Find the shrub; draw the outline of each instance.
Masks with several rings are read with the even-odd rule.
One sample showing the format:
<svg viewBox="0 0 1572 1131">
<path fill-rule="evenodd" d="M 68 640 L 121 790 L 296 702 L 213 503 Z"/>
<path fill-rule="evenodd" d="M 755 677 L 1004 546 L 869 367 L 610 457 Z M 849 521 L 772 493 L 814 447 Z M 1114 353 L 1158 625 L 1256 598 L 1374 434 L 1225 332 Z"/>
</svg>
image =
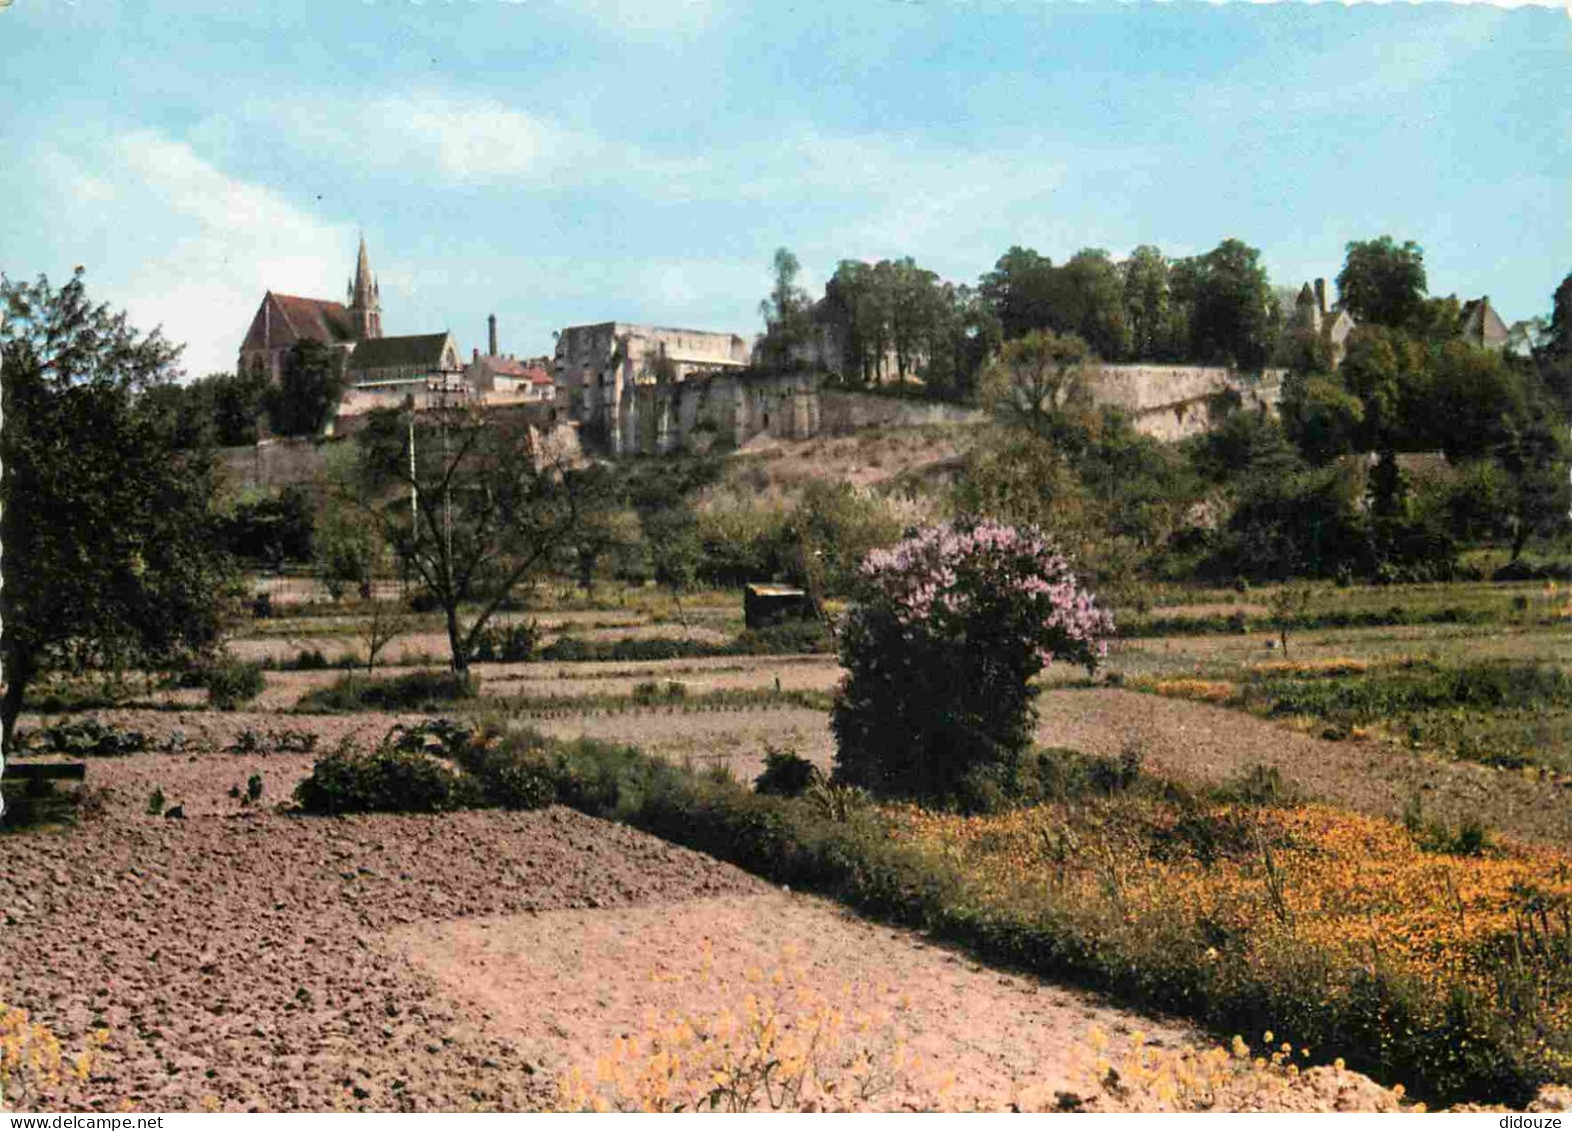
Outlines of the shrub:
<svg viewBox="0 0 1572 1131">
<path fill-rule="evenodd" d="M 466 674 L 422 669 L 387 680 L 375 680 L 353 675 L 345 676 L 328 687 L 315 690 L 302 697 L 297 704 L 298 709 L 329 712 L 371 709 L 402 710 L 431 710 L 441 704 L 475 697 L 477 690 L 475 682 Z"/>
<path fill-rule="evenodd" d="M 320 670 L 327 670 L 333 666 L 321 650 L 317 649 L 301 650 L 295 658 L 292 666 L 297 670 L 303 671 Z"/>
<path fill-rule="evenodd" d="M 789 748 L 777 747 L 766 741 L 765 752 L 765 769 L 754 781 L 755 792 L 786 797 L 800 797 L 823 776 L 816 765 Z"/>
<path fill-rule="evenodd" d="M 539 630 L 535 622 L 516 622 L 504 625 L 489 625 L 480 635 L 475 644 L 472 659 L 479 662 L 524 662 L 532 659 L 538 646 Z"/>
<path fill-rule="evenodd" d="M 651 680 L 637 683 L 632 690 L 631 697 L 636 704 L 645 705 L 679 701 L 687 697 L 687 688 L 685 684 L 675 681 L 660 682 Z"/>
<path fill-rule="evenodd" d="M 848 673 L 833 710 L 837 779 L 884 794 L 960 801 L 980 781 L 974 770 L 1010 778 L 1029 743 L 1034 719 L 1031 680 L 1056 656 L 1094 669 L 1102 652 L 1101 636 L 1112 629 L 1112 620 L 1078 584 L 1065 559 L 1039 534 L 982 521 L 930 527 L 891 549 L 871 551 L 860 568 L 861 591 L 840 635 L 841 659 Z"/>
<path fill-rule="evenodd" d="M 479 789 L 472 778 L 458 773 L 431 756 L 385 744 L 372 753 L 359 756 L 342 748 L 316 761 L 312 774 L 297 785 L 294 796 L 302 811 L 325 815 L 361 812 L 437 812 L 473 806 L 483 802 Z"/>
<path fill-rule="evenodd" d="M 223 660 L 197 668 L 191 680 L 194 685 L 206 688 L 210 705 L 219 710 L 233 710 L 241 704 L 257 697 L 265 689 L 266 681 L 261 666 L 255 663 L 231 660 Z"/>
<path fill-rule="evenodd" d="M 143 732 L 104 724 L 93 718 L 86 718 L 41 728 L 35 741 L 42 751 L 77 756 L 121 756 L 139 752 L 147 748 L 147 739 Z"/>
</svg>

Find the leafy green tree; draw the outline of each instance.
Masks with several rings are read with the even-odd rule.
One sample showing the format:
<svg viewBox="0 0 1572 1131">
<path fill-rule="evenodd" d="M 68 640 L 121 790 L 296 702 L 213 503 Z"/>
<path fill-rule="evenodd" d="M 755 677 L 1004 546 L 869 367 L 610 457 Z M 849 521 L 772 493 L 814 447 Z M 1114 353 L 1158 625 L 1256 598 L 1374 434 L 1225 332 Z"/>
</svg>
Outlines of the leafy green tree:
<svg viewBox="0 0 1572 1131">
<path fill-rule="evenodd" d="M 1085 342 L 1073 335 L 1059 335 L 1049 331 L 1035 331 L 1005 344 L 984 378 L 984 399 L 1003 422 L 1021 427 L 1042 439 L 1068 440 L 1079 430 L 1084 430 L 1086 419 L 1091 412 L 1091 375 L 1092 355 Z"/>
<path fill-rule="evenodd" d="M 1341 305 L 1361 324 L 1372 324 L 1394 328 L 1412 328 L 1423 308 L 1427 285 L 1422 249 L 1411 240 L 1398 245 L 1389 234 L 1377 239 L 1351 242 L 1347 245 L 1345 263 L 1336 280 Z"/>
<path fill-rule="evenodd" d="M 1121 266 L 1126 323 L 1129 333 L 1130 355 L 1137 360 L 1156 360 L 1167 356 L 1171 341 L 1171 314 L 1172 302 L 1168 261 L 1157 247 L 1143 244 L 1135 249 Z"/>
<path fill-rule="evenodd" d="M 1096 355 L 1106 361 L 1115 362 L 1125 359 L 1131 353 L 1131 334 L 1126 312 L 1123 276 L 1106 251 L 1099 249 L 1082 249 L 1055 272 L 1056 309 L 1054 327 L 1062 332 L 1073 332 L 1085 340 Z"/>
<path fill-rule="evenodd" d="M 0 645 L 6 685 L 0 716 L 7 753 L 28 688 L 42 672 L 168 665 L 211 651 L 218 639 L 221 603 L 232 583 L 231 566 L 220 548 L 212 505 L 216 483 L 211 449 L 179 449 L 166 406 L 146 394 L 175 380 L 179 351 L 156 332 L 143 336 L 129 325 L 126 315 L 89 302 L 80 270 L 58 291 L 43 277 L 33 284 L 0 281 L 0 365 L 4 371 L 0 535 L 3 546 Z"/>
<path fill-rule="evenodd" d="M 569 545 L 581 519 L 581 491 L 565 458 L 547 449 L 528 423 L 515 415 L 488 415 L 472 407 L 446 407 L 414 415 L 390 409 L 373 411 L 356 439 L 359 462 L 352 501 L 371 515 L 405 567 L 443 611 L 453 671 L 466 674 L 477 645 L 496 612 L 547 565 L 551 557 Z"/>
<path fill-rule="evenodd" d="M 1209 252 L 1186 265 L 1184 273 L 1190 308 L 1190 356 L 1197 361 L 1233 364 L 1245 369 L 1262 367 L 1269 353 L 1275 319 L 1272 294 L 1259 251 L 1236 239 L 1227 239 Z"/>
<path fill-rule="evenodd" d="M 1001 327 L 1005 341 L 1019 338 L 1034 330 L 1048 329 L 1054 325 L 1052 314 L 1054 281 L 1052 260 L 1029 248 L 1013 246 L 996 262 L 994 269 L 981 278 L 979 291 L 990 305 Z"/>
<path fill-rule="evenodd" d="M 1001 330 L 991 309 L 976 290 L 967 286 L 945 283 L 941 289 L 941 315 L 930 348 L 930 355 L 922 377 L 931 396 L 956 401 L 971 401 L 977 394 L 983 368 L 1001 345 Z"/>
<path fill-rule="evenodd" d="M 1353 452 L 1363 432 L 1365 408 L 1362 401 L 1350 392 L 1341 380 L 1333 374 L 1314 372 L 1304 373 L 1292 372 L 1285 378 L 1279 412 L 1285 431 L 1305 457 L 1316 464 L 1325 464 L 1336 458 Z"/>
<path fill-rule="evenodd" d="M 843 260 L 826 286 L 825 299 L 819 313 L 840 348 L 840 372 L 843 379 L 866 385 L 876 382 L 879 365 L 888 347 L 888 322 L 875 286 L 872 266 L 861 261 Z"/>
<path fill-rule="evenodd" d="M 1568 273 L 1554 292 L 1552 310 L 1543 342 L 1535 354 L 1535 362 L 1540 382 L 1565 414 L 1572 414 L 1572 273 Z"/>
<path fill-rule="evenodd" d="M 279 385 L 270 395 L 268 413 L 274 431 L 285 436 L 314 436 L 324 432 L 342 398 L 346 384 L 340 359 L 329 346 L 311 339 L 301 339 L 292 346 L 285 357 Z"/>
<path fill-rule="evenodd" d="M 1511 530 L 1511 561 L 1517 561 L 1530 539 L 1537 535 L 1565 535 L 1569 530 L 1568 514 L 1572 507 L 1572 485 L 1568 476 L 1569 459 L 1566 422 L 1550 405 L 1542 405 L 1511 420 L 1507 434 L 1498 445 L 1495 453 L 1497 461 L 1509 478 L 1509 522 Z"/>
<path fill-rule="evenodd" d="M 791 251 L 783 247 L 775 252 L 772 262 L 772 282 L 769 296 L 759 306 L 766 328 L 765 336 L 759 347 L 760 361 L 768 367 L 784 368 L 790 365 L 811 331 L 811 305 L 807 294 L 797 285 L 801 265 Z"/>
</svg>

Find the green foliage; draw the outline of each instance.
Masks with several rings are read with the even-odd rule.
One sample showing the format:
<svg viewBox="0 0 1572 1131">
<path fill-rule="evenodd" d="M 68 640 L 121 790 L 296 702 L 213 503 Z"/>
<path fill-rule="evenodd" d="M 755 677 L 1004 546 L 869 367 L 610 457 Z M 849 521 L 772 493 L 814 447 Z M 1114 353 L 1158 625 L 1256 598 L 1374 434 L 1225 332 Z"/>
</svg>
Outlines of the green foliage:
<svg viewBox="0 0 1572 1131">
<path fill-rule="evenodd" d="M 648 661 L 716 656 L 824 653 L 833 650 L 833 642 L 825 625 L 818 621 L 800 620 L 744 631 L 731 641 L 723 643 L 677 637 L 633 637 L 611 640 L 587 640 L 565 635 L 540 649 L 539 659 L 560 662 Z"/>
<path fill-rule="evenodd" d="M 296 710 L 312 712 L 341 712 L 365 710 L 429 710 L 454 701 L 473 698 L 476 694 L 476 684 L 468 674 L 448 671 L 419 670 L 385 680 L 375 680 L 356 675 L 345 676 L 329 686 L 311 691 L 300 699 Z"/>
<path fill-rule="evenodd" d="M 983 399 L 1001 421 L 1011 426 L 1021 428 L 1042 440 L 1074 443 L 1076 433 L 1087 429 L 1092 410 L 1092 354 L 1085 342 L 1073 334 L 1056 334 L 1052 331 L 1036 330 L 1006 342 L 997 360 L 983 376 Z"/>
<path fill-rule="evenodd" d="M 257 697 L 266 688 L 266 679 L 259 664 L 233 660 L 220 660 L 197 669 L 194 675 L 196 685 L 206 688 L 210 704 L 217 710 L 233 710 L 241 704 Z"/>
<path fill-rule="evenodd" d="M 1420 315 L 1427 287 L 1422 249 L 1411 240 L 1399 245 L 1387 234 L 1378 239 L 1348 243 L 1345 263 L 1336 280 L 1341 305 L 1361 323 L 1403 328 L 1413 325 Z"/>
<path fill-rule="evenodd" d="M 687 686 L 681 682 L 668 680 L 663 682 L 651 680 L 638 683 L 632 688 L 631 697 L 634 703 L 647 706 L 681 701 L 687 697 Z"/>
<path fill-rule="evenodd" d="M 83 718 L 40 728 L 36 735 L 29 736 L 28 744 L 41 752 L 74 756 L 121 756 L 142 752 L 148 748 L 148 740 L 143 732 L 103 723 L 93 718 Z"/>
<path fill-rule="evenodd" d="M 324 431 L 337 408 L 346 386 L 341 357 L 328 345 L 310 338 L 300 338 L 285 355 L 278 387 L 268 396 L 268 414 L 273 431 L 283 436 L 317 436 Z"/>
<path fill-rule="evenodd" d="M 363 812 L 438 812 L 474 806 L 482 801 L 479 789 L 469 777 L 456 772 L 428 754 L 385 744 L 369 754 L 359 755 L 341 749 L 317 760 L 311 775 L 298 784 L 293 795 L 301 810 L 309 814 L 328 815 Z"/>
<path fill-rule="evenodd" d="M 155 333 L 140 337 L 123 316 L 89 304 L 80 272 L 58 292 L 43 278 L 35 284 L 0 283 L 0 304 L 7 314 L 0 336 L 0 367 L 4 367 L 0 539 L 5 547 L 0 612 L 7 688 L 0 714 L 8 744 L 28 687 L 44 671 L 174 665 L 213 648 L 218 638 L 220 604 L 231 584 L 230 564 L 221 549 L 213 510 L 215 466 L 210 449 L 180 450 L 165 411 L 145 392 L 175 379 L 178 350 Z"/>
<path fill-rule="evenodd" d="M 1467 817 L 1456 825 L 1426 817 L 1421 798 L 1416 794 L 1404 805 L 1403 822 L 1406 829 L 1423 851 L 1453 856 L 1476 857 L 1485 855 L 1493 846 L 1493 835 L 1478 817 Z"/>
<path fill-rule="evenodd" d="M 302 562 L 311 560 L 316 506 L 308 491 L 297 485 L 289 485 L 277 495 L 237 504 L 223 522 L 223 543 L 233 555 L 276 567 L 286 561 Z"/>
<path fill-rule="evenodd" d="M 799 797 L 823 777 L 817 766 L 788 747 L 777 747 L 767 741 L 764 754 L 765 770 L 755 779 L 754 786 L 756 792 L 786 797 Z"/>
<path fill-rule="evenodd" d="M 534 658 L 540 634 L 538 626 L 534 621 L 516 622 L 489 625 L 478 635 L 472 657 L 476 662 L 526 662 Z"/>
<path fill-rule="evenodd" d="M 357 437 L 356 501 L 375 517 L 380 534 L 419 583 L 424 596 L 443 611 L 453 669 L 466 672 L 478 639 L 493 616 L 550 564 L 552 556 L 569 547 L 583 517 L 580 501 L 593 502 L 593 476 L 542 450 L 528 422 L 514 415 L 489 415 L 476 408 L 450 407 L 419 414 L 412 427 L 409 416 L 386 410 L 372 412 Z M 412 470 L 410 454 L 411 429 L 415 454 Z"/>
</svg>

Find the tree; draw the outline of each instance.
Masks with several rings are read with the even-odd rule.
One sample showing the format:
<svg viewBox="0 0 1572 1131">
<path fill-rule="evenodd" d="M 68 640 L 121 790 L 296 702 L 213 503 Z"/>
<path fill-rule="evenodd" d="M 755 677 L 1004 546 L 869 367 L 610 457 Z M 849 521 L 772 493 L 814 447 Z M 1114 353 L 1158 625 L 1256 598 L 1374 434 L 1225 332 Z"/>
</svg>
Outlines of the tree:
<svg viewBox="0 0 1572 1131">
<path fill-rule="evenodd" d="M 1064 436 L 1073 423 L 1091 410 L 1090 368 L 1092 356 L 1084 341 L 1073 335 L 1059 335 L 1049 331 L 1035 331 L 1004 345 L 997 362 L 991 366 L 984 378 L 985 398 L 1003 421 L 1025 428 L 1041 439 Z"/>
<path fill-rule="evenodd" d="M 345 387 L 345 380 L 339 358 L 330 347 L 318 341 L 303 338 L 296 342 L 286 354 L 279 385 L 270 398 L 268 413 L 274 431 L 284 436 L 315 436 L 323 432 L 342 398 Z"/>
<path fill-rule="evenodd" d="M 1410 329 L 1422 311 L 1427 285 L 1422 249 L 1411 240 L 1399 245 L 1387 234 L 1377 240 L 1349 242 L 1344 266 L 1336 278 L 1340 303 L 1359 323 Z"/>
<path fill-rule="evenodd" d="M 967 286 L 945 283 L 940 290 L 940 316 L 931 341 L 928 362 L 923 371 L 924 385 L 931 396 L 957 401 L 969 401 L 975 396 L 983 368 L 1001 345 L 1001 331 L 991 309 L 976 290 Z"/>
<path fill-rule="evenodd" d="M 1563 413 L 1572 413 L 1572 273 L 1568 273 L 1554 292 L 1552 311 L 1543 341 L 1535 353 L 1535 361 L 1540 383 L 1554 399 Z"/>
<path fill-rule="evenodd" d="M 1086 341 L 1096 355 L 1106 361 L 1120 361 L 1130 354 L 1131 337 L 1125 306 L 1123 275 L 1103 249 L 1082 249 L 1056 272 L 1054 327 L 1062 332 L 1073 332 Z"/>
<path fill-rule="evenodd" d="M 1126 325 L 1128 329 L 1131 356 L 1139 360 L 1155 360 L 1166 356 L 1170 340 L 1171 300 L 1168 262 L 1157 246 L 1143 245 L 1136 248 L 1121 266 Z"/>
<path fill-rule="evenodd" d="M 177 449 L 166 412 L 148 393 L 176 379 L 179 350 L 157 332 L 141 336 L 122 314 L 89 303 L 80 269 L 57 291 L 42 277 L 33 285 L 0 280 L 0 363 L 4 369 L 0 542 L 4 545 L 0 645 L 6 683 L 0 714 L 6 753 L 29 686 L 45 670 L 116 670 L 132 664 L 161 667 L 211 651 L 218 641 L 221 602 L 231 586 L 231 565 L 219 546 L 214 512 L 215 470 L 211 449 Z"/>
<path fill-rule="evenodd" d="M 808 296 L 797 284 L 800 268 L 799 261 L 791 251 L 783 247 L 775 252 L 772 263 L 772 284 L 769 296 L 759 306 L 766 328 L 765 336 L 759 347 L 761 362 L 766 366 L 784 368 L 790 365 L 811 329 L 811 311 Z"/>
<path fill-rule="evenodd" d="M 356 437 L 359 460 L 355 502 L 373 516 L 398 557 L 444 613 L 453 671 L 466 674 L 476 646 L 495 613 L 569 541 L 581 518 L 575 473 L 560 454 L 547 450 L 528 423 L 513 414 L 489 416 L 472 407 L 445 407 L 417 414 L 388 409 L 370 413 L 367 425 Z"/>
<path fill-rule="evenodd" d="M 1012 246 L 996 263 L 994 269 L 981 278 L 979 290 L 994 312 L 1006 341 L 1020 337 L 1034 330 L 1048 329 L 1052 326 L 1053 266 L 1051 259 L 1040 255 L 1034 249 Z"/>
<path fill-rule="evenodd" d="M 1232 364 L 1246 369 L 1256 369 L 1265 363 L 1271 344 L 1271 328 L 1275 321 L 1271 290 L 1257 250 L 1236 239 L 1228 239 L 1190 264 L 1186 272 L 1191 307 L 1190 324 L 1190 356 L 1203 362 Z"/>
</svg>

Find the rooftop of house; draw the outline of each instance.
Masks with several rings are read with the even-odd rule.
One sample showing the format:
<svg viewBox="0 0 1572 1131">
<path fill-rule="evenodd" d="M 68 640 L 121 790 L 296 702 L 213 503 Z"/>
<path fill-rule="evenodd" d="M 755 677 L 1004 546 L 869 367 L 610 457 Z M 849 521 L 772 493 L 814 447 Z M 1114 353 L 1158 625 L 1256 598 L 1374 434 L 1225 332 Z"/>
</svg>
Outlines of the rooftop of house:
<svg viewBox="0 0 1572 1131">
<path fill-rule="evenodd" d="M 364 341 L 358 344 L 351 355 L 347 367 L 351 371 L 356 371 L 400 367 L 427 367 L 435 371 L 443 368 L 447 346 L 451 341 L 451 334 L 443 333 L 386 337 Z"/>
</svg>

